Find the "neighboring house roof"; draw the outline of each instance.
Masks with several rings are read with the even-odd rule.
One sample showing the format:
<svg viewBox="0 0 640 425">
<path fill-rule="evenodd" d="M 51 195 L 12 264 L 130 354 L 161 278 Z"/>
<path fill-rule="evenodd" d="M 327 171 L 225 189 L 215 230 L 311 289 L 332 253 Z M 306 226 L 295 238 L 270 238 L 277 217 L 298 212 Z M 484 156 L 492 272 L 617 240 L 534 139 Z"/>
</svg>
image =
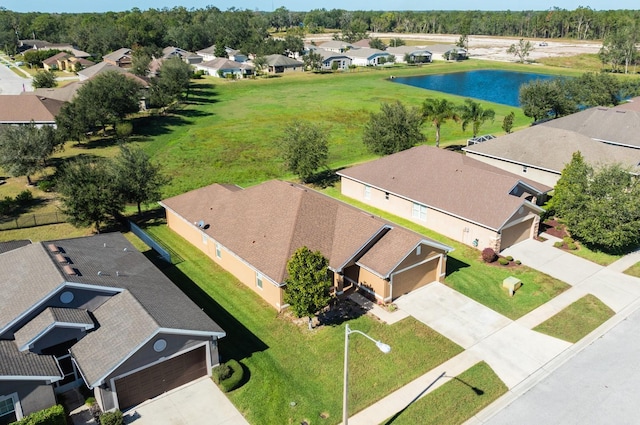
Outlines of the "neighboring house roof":
<svg viewBox="0 0 640 425">
<path fill-rule="evenodd" d="M 211 226 L 201 230 L 241 258 L 276 284 L 282 284 L 286 277 L 286 265 L 296 249 L 305 246 L 314 251 L 318 250 L 328 259 L 330 268 L 339 272 L 350 263 L 374 239 L 384 235 L 383 239 L 407 232 L 413 235 L 401 240 L 410 241 L 405 245 L 400 244 L 387 253 L 388 258 L 378 264 L 367 263 L 371 269 L 386 277 L 389 263 L 396 264 L 420 241 L 445 250 L 450 248 L 341 202 L 300 185 L 273 180 L 242 190 L 234 189 L 221 185 L 212 185 L 164 200 L 160 204 L 192 223 L 203 220 Z"/>
<path fill-rule="evenodd" d="M 42 61 L 44 65 L 45 64 L 49 66 L 56 65 L 58 60 L 63 60 L 71 57 L 72 56 L 68 53 L 64 52 L 60 52 Z"/>
<path fill-rule="evenodd" d="M 197 54 L 211 55 L 215 54 L 216 46 L 215 44 L 212 45 L 206 48 L 196 51 Z"/>
<path fill-rule="evenodd" d="M 369 48 L 359 48 L 357 49 L 352 49 L 346 52 L 349 57 L 354 58 L 370 59 L 377 56 L 390 56 L 391 54 L 385 51 Z"/>
<path fill-rule="evenodd" d="M 64 102 L 71 102 L 75 96 L 77 92 L 88 80 L 81 81 L 75 81 L 62 87 L 57 88 L 42 88 L 36 89 L 30 92 L 22 92 L 21 95 L 30 96 L 37 96 L 44 97 L 57 100 Z"/>
<path fill-rule="evenodd" d="M 364 48 L 369 48 L 370 46 L 371 39 L 370 38 L 367 38 L 359 40 L 356 42 L 352 43 L 352 46 Z"/>
<path fill-rule="evenodd" d="M 163 54 L 162 56 L 164 59 L 168 59 L 174 56 L 177 56 L 183 59 L 191 57 L 198 57 L 198 55 L 180 48 L 172 46 L 168 46 L 162 50 Z"/>
<path fill-rule="evenodd" d="M 598 107 L 594 107 L 569 115 L 556 119 L 550 120 L 538 125 L 572 131 L 599 141 L 614 144 L 636 148 L 640 148 L 640 111 L 629 109 Z"/>
<path fill-rule="evenodd" d="M 117 62 L 123 58 L 131 58 L 132 53 L 131 49 L 127 48 L 121 48 L 102 57 L 104 58 L 102 59 Z"/>
<path fill-rule="evenodd" d="M 326 42 L 319 45 L 320 48 L 328 50 L 334 50 L 338 49 L 343 50 L 350 49 L 354 47 L 354 45 L 343 41 L 337 40 L 331 40 Z M 367 46 L 368 48 L 368 43 Z"/>
<path fill-rule="evenodd" d="M 628 110 L 638 112 L 640 112 L 640 97 L 636 97 L 634 98 L 628 99 L 628 100 L 621 104 L 614 107 L 613 109 L 618 110 Z"/>
<path fill-rule="evenodd" d="M 77 73 L 83 81 L 95 77 L 95 76 L 105 72 L 113 71 L 121 73 L 129 78 L 134 80 L 144 87 L 148 87 L 150 82 L 143 78 L 131 73 L 128 69 L 122 68 L 106 62 L 101 62 L 97 64 L 82 70 Z"/>
<path fill-rule="evenodd" d="M 596 166 L 614 163 L 620 163 L 631 168 L 633 173 L 640 173 L 640 149 L 636 149 L 599 142 L 576 132 L 543 125 L 538 125 L 477 144 L 463 148 L 464 151 L 540 169 L 559 174 L 570 161 L 574 152 L 580 151 L 586 162 Z"/>
<path fill-rule="evenodd" d="M 498 231 L 515 212 L 524 204 L 527 193 L 512 194 L 514 188 L 519 187 L 536 196 L 551 190 L 551 188 L 513 174 L 458 153 L 423 145 L 340 171 L 339 175 L 379 189 L 492 229 Z M 529 203 L 534 210 L 539 208 Z"/>
<path fill-rule="evenodd" d="M 38 124 L 51 124 L 55 123 L 55 117 L 59 112 L 64 102 L 58 100 L 36 96 L 10 95 L 0 96 L 0 124 L 27 124 L 32 121 Z"/>
<path fill-rule="evenodd" d="M 335 60 L 340 59 L 352 59 L 344 53 L 334 52 L 336 51 L 331 51 L 323 49 L 314 49 L 314 53 L 319 54 L 322 56 L 323 61 Z"/>
<path fill-rule="evenodd" d="M 78 49 L 74 46 L 70 44 L 58 43 L 51 43 L 47 41 L 41 40 L 20 40 L 20 47 L 32 48 L 37 50 L 46 49 L 55 49 L 68 51 L 74 56 L 80 58 L 86 58 L 92 56 L 88 53 Z"/>
<path fill-rule="evenodd" d="M 450 51 L 455 49 L 457 52 L 466 54 L 467 52 L 465 49 L 451 44 L 432 44 L 434 45 L 429 45 L 428 48 L 433 54 L 443 54 Z"/>
<path fill-rule="evenodd" d="M 14 341 L 6 340 L 0 340 L 0 381 L 17 379 L 24 380 L 28 378 L 35 380 L 45 380 L 56 381 L 62 379 L 62 374 L 53 356 L 45 355 L 40 355 L 29 352 L 23 352 L 19 351 Z"/>
<path fill-rule="evenodd" d="M 293 59 L 283 55 L 275 54 L 266 56 L 266 59 L 268 66 L 277 67 L 298 67 L 303 66 L 303 62 Z"/>
<path fill-rule="evenodd" d="M 223 70 L 221 71 L 229 70 L 227 71 L 246 69 L 248 65 L 230 60 L 226 58 L 217 58 L 212 60 L 198 64 L 197 67 L 200 68 L 207 68 L 216 71 Z M 250 68 L 254 68 L 252 67 L 249 65 Z"/>
<path fill-rule="evenodd" d="M 406 54 L 417 56 L 431 56 L 432 52 L 426 48 L 422 48 L 414 46 L 410 46 L 402 45 L 404 46 L 392 47 L 388 47 L 386 51 L 396 56 L 402 57 Z"/>
<path fill-rule="evenodd" d="M 31 244 L 31 240 L 16 240 L 14 241 L 0 242 L 0 254 Z"/>
</svg>

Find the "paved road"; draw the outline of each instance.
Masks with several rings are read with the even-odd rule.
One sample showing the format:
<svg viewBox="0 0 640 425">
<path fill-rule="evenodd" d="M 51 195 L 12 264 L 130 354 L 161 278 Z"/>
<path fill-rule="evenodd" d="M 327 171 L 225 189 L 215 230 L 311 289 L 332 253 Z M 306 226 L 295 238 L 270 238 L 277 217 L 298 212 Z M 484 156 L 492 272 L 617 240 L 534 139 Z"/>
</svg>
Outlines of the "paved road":
<svg viewBox="0 0 640 425">
<path fill-rule="evenodd" d="M 5 58 L 0 58 L 0 94 L 19 94 L 23 91 L 33 91 L 31 84 L 31 80 L 20 76 L 7 67 L 8 62 Z"/>
</svg>

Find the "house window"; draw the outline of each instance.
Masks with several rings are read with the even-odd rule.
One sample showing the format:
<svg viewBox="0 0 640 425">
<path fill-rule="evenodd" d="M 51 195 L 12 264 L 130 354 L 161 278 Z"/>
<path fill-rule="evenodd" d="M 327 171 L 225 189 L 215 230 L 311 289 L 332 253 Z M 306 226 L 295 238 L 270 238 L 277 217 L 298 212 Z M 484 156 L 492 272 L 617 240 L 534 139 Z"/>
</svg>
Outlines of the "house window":
<svg viewBox="0 0 640 425">
<path fill-rule="evenodd" d="M 364 188 L 364 199 L 368 199 L 367 200 L 371 199 L 371 186 L 365 185 Z"/>
<path fill-rule="evenodd" d="M 263 276 L 259 273 L 257 273 L 256 276 L 256 286 L 261 289 L 263 288 Z"/>
<path fill-rule="evenodd" d="M 22 418 L 18 416 L 18 412 L 16 410 L 17 398 L 17 394 L 13 394 L 5 397 L 0 397 L 0 423 L 12 423 Z"/>
<path fill-rule="evenodd" d="M 412 211 L 412 217 L 421 221 L 426 221 L 426 217 L 427 211 L 426 206 L 414 202 L 413 204 Z"/>
<path fill-rule="evenodd" d="M 167 346 L 167 341 L 164 339 L 159 339 L 154 343 L 153 347 L 154 351 L 159 352 L 161 352 L 165 350 Z"/>
<path fill-rule="evenodd" d="M 216 256 L 217 258 L 221 258 L 221 248 L 220 244 L 217 243 L 216 246 Z"/>
<path fill-rule="evenodd" d="M 416 249 L 416 255 L 419 256 L 421 255 L 421 245 L 418 245 Z"/>
</svg>

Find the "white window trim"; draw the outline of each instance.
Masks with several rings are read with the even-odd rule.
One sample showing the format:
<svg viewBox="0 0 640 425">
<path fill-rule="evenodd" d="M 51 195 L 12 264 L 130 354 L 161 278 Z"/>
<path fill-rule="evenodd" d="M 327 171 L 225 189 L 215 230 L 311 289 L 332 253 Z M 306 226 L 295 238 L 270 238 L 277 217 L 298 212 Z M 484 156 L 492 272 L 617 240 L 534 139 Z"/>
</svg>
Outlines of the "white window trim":
<svg viewBox="0 0 640 425">
<path fill-rule="evenodd" d="M 17 420 L 22 420 L 23 416 L 22 410 L 19 398 L 17 393 L 12 393 L 5 396 L 1 395 L 0 396 L 0 400 L 2 400 L 11 399 L 13 403 L 14 408 L 14 412 Z"/>
<path fill-rule="evenodd" d="M 413 202 L 412 207 L 412 218 L 422 221 L 426 222 L 427 218 L 427 207 L 417 202 Z"/>
<path fill-rule="evenodd" d="M 216 257 L 220 259 L 221 257 L 222 252 L 222 248 L 220 244 L 218 243 L 216 243 Z"/>
</svg>

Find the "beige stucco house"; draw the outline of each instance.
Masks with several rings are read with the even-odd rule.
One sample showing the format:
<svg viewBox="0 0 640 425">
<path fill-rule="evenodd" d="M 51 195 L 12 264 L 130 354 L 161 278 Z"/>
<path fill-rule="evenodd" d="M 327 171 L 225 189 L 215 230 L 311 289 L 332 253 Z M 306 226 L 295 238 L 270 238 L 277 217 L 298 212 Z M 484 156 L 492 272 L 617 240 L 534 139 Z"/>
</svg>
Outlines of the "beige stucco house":
<svg viewBox="0 0 640 425">
<path fill-rule="evenodd" d="M 278 310 L 285 308 L 284 296 L 287 262 L 298 248 L 305 246 L 314 251 L 319 251 L 327 258 L 336 293 L 340 294 L 347 288 L 357 285 L 381 301 L 388 302 L 405 293 L 434 281 L 441 281 L 445 275 L 447 254 L 452 248 L 300 185 L 274 180 L 244 189 L 231 185 L 215 184 L 164 200 L 160 204 L 166 209 L 167 225 L 203 252 Z"/>
<path fill-rule="evenodd" d="M 498 251 L 526 239 L 536 236 L 542 210 L 538 205 L 543 202 L 546 194 L 551 188 L 470 158 L 458 153 L 425 145 L 406 150 L 377 160 L 340 171 L 342 194 L 415 222 L 460 242 L 480 249 L 490 247 Z"/>
</svg>

